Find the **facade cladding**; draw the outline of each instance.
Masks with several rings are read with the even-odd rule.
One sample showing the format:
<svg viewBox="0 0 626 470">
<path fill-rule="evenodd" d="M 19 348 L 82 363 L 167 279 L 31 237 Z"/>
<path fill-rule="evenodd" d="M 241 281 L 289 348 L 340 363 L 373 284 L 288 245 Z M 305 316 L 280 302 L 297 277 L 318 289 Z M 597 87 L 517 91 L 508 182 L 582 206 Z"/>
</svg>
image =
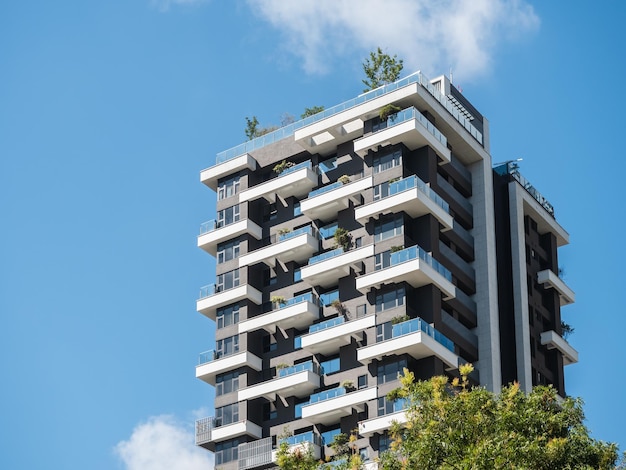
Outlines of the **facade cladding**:
<svg viewBox="0 0 626 470">
<path fill-rule="evenodd" d="M 356 443 L 369 468 L 376 468 L 376 457 L 389 446 L 388 429 L 392 421 L 405 421 L 404 403 L 387 401 L 386 394 L 399 385 L 398 376 L 406 366 L 421 380 L 436 375 L 455 376 L 459 363 L 475 364 L 474 382 L 493 390 L 516 379 L 528 391 L 533 385 L 551 383 L 564 396 L 563 366 L 577 361 L 577 353 L 563 338 L 560 307 L 574 301 L 574 294 L 559 277 L 557 248 L 568 243 L 568 233 L 555 221 L 553 207 L 522 177 L 514 161 L 492 168 L 488 122 L 443 76 L 431 81 L 419 72 L 219 154 L 215 165 L 201 172 L 201 181 L 217 193 L 217 219 L 203 224 L 197 244 L 217 259 L 216 284 L 202 288 L 196 309 L 217 324 L 215 349 L 201 354 L 195 375 L 215 388 L 215 415 L 196 422 L 196 443 L 215 453 L 216 469 L 274 468 L 276 447 L 285 437 L 291 446 L 309 446 L 320 459 L 333 456 L 329 446 L 335 434 L 359 431 Z"/>
</svg>

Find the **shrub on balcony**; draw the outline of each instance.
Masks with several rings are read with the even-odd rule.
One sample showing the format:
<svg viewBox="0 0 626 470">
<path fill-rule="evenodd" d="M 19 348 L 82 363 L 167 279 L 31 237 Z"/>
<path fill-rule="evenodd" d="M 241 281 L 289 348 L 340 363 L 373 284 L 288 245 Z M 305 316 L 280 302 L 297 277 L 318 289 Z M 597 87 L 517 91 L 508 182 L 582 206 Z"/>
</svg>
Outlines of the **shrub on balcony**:
<svg viewBox="0 0 626 470">
<path fill-rule="evenodd" d="M 385 121 L 386 120 L 391 116 L 398 113 L 401 109 L 401 108 L 392 104 L 389 104 L 381 108 L 379 112 L 379 116 L 381 121 Z"/>
<path fill-rule="evenodd" d="M 282 228 L 277 231 L 278 235 L 286 235 L 286 234 L 291 232 L 291 229 L 287 228 Z"/>
<path fill-rule="evenodd" d="M 409 316 L 405 314 L 405 315 L 393 317 L 391 321 L 392 325 L 398 324 L 406 321 L 410 320 L 410 317 Z"/>
<path fill-rule="evenodd" d="M 281 174 L 283 172 L 287 169 L 296 165 L 292 162 L 288 162 L 290 161 L 283 160 L 283 161 L 277 164 L 273 167 L 273 171 L 277 174 Z"/>
<path fill-rule="evenodd" d="M 345 380 L 341 382 L 341 387 L 342 387 L 348 391 L 354 389 L 354 381 L 350 380 Z"/>
<path fill-rule="evenodd" d="M 400 251 L 404 249 L 404 246 L 400 245 L 402 246 L 391 246 L 390 251 L 392 253 L 394 253 Z"/>
<path fill-rule="evenodd" d="M 335 231 L 334 236 L 335 244 L 335 248 L 339 247 L 341 246 L 345 251 L 349 250 L 352 243 L 352 237 L 347 229 L 339 227 Z"/>
<path fill-rule="evenodd" d="M 339 314 L 343 315 L 346 313 L 346 309 L 345 307 L 339 299 L 336 299 L 332 301 L 331 305 Z"/>
<path fill-rule="evenodd" d="M 278 308 L 283 305 L 287 304 L 286 298 L 283 296 L 272 296 L 270 300 L 274 308 Z"/>
<path fill-rule="evenodd" d="M 350 182 L 350 178 L 349 176 L 344 174 L 340 177 L 339 177 L 337 181 L 340 182 L 345 185 L 346 184 Z"/>
</svg>

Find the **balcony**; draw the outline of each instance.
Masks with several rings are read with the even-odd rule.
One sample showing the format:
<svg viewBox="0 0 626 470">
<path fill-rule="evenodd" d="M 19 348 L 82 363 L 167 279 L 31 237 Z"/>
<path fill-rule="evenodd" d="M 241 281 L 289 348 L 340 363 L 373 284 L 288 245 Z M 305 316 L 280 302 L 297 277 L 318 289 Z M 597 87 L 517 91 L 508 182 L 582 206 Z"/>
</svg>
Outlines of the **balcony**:
<svg viewBox="0 0 626 470">
<path fill-rule="evenodd" d="M 303 452 L 307 452 L 310 447 L 312 455 L 315 459 L 321 459 L 321 454 L 322 440 L 320 435 L 314 432 L 310 431 L 303 433 L 294 435 L 280 441 L 279 445 L 283 442 L 287 442 L 290 452 L 295 452 L 299 451 Z M 274 453 L 272 461 L 276 463 L 276 450 Z"/>
<path fill-rule="evenodd" d="M 238 453 L 238 465 L 236 470 L 246 470 L 259 467 L 264 469 L 275 461 L 272 440 L 272 436 L 260 439 L 251 442 L 239 444 L 237 449 Z"/>
<path fill-rule="evenodd" d="M 222 242 L 232 239 L 244 234 L 249 234 L 259 241 L 262 237 L 262 228 L 249 219 L 244 219 L 225 225 L 220 224 L 215 220 L 211 220 L 202 224 L 197 242 L 198 246 L 213 256 L 216 256 L 217 249 L 217 245 Z"/>
<path fill-rule="evenodd" d="M 342 417 L 350 415 L 353 409 L 363 412 L 366 401 L 377 399 L 377 388 L 373 387 L 348 393 L 342 386 L 337 388 L 311 395 L 309 403 L 302 407 L 302 418 L 311 420 L 317 423 L 327 425 L 337 421 Z"/>
<path fill-rule="evenodd" d="M 303 397 L 311 394 L 314 390 L 320 386 L 320 378 L 318 366 L 310 361 L 308 362 L 277 370 L 277 376 L 271 380 L 247 387 L 238 391 L 238 401 L 242 401 L 260 397 L 264 397 L 272 401 L 276 400 L 276 395 Z"/>
<path fill-rule="evenodd" d="M 428 357 L 435 356 L 447 364 L 450 369 L 456 369 L 459 364 L 459 358 L 454 352 L 454 343 L 419 317 L 411 320 L 393 325 L 390 337 L 373 344 L 357 349 L 357 360 L 365 364 L 369 364 L 375 359 L 381 360 L 384 356 L 408 354 L 417 360 Z"/>
<path fill-rule="evenodd" d="M 313 220 L 315 219 L 328 220 L 336 218 L 338 212 L 349 207 L 349 201 L 356 196 L 360 198 L 360 194 L 367 189 L 372 187 L 373 178 L 370 176 L 345 184 L 339 181 L 336 182 L 310 192 L 307 199 L 301 201 L 301 211 L 308 217 Z M 360 203 L 360 200 L 355 201 Z"/>
<path fill-rule="evenodd" d="M 312 325 L 309 329 L 309 333 L 300 337 L 302 348 L 313 353 L 328 354 L 339 351 L 340 347 L 350 344 L 352 337 L 360 341 L 364 330 L 376 325 L 375 315 L 370 315 L 350 321 L 345 321 L 343 317 L 339 317 L 317 324 Z"/>
<path fill-rule="evenodd" d="M 319 318 L 319 307 L 318 301 L 311 293 L 307 293 L 288 300 L 283 304 L 279 305 L 276 309 L 264 314 L 254 317 L 248 319 L 239 323 L 238 331 L 241 333 L 263 329 L 272 334 L 276 333 L 278 327 L 284 330 L 291 328 L 296 328 L 300 329 L 309 325 Z"/>
<path fill-rule="evenodd" d="M 249 367 L 256 371 L 262 370 L 262 362 L 261 358 L 247 351 L 239 352 L 221 357 L 214 349 L 200 354 L 199 359 L 199 364 L 196 368 L 196 377 L 211 385 L 215 386 L 215 375 L 242 367 Z"/>
<path fill-rule="evenodd" d="M 387 195 L 378 200 L 359 207 L 355 209 L 355 218 L 362 223 L 366 222 L 370 217 L 377 219 L 382 215 L 393 213 L 404 212 L 414 218 L 428 214 L 432 214 L 442 224 L 444 232 L 453 228 L 453 219 L 449 212 L 449 206 L 446 202 L 417 176 L 413 175 L 396 182 L 390 183 Z"/>
<path fill-rule="evenodd" d="M 358 433 L 364 437 L 369 437 L 375 434 L 381 434 L 390 428 L 393 422 L 397 422 L 403 424 L 407 422 L 406 410 L 402 410 L 396 412 L 373 418 L 359 422 L 358 427 Z"/>
<path fill-rule="evenodd" d="M 539 284 L 543 284 L 545 288 L 553 288 L 558 292 L 560 300 L 560 305 L 563 306 L 568 305 L 575 302 L 575 294 L 556 273 L 549 269 L 537 272 L 537 280 Z"/>
<path fill-rule="evenodd" d="M 324 287 L 328 287 L 337 283 L 337 279 L 348 275 L 351 267 L 358 268 L 361 262 L 366 258 L 374 255 L 374 245 L 367 246 L 347 251 L 345 251 L 341 248 L 326 252 L 309 259 L 308 265 L 301 268 L 301 276 L 303 280 L 313 285 L 318 285 Z"/>
<path fill-rule="evenodd" d="M 202 314 L 215 321 L 216 317 L 216 312 L 218 308 L 248 299 L 258 305 L 262 305 L 262 293 L 248 284 L 240 285 L 224 290 L 220 290 L 220 286 L 212 284 L 201 288 L 200 297 L 197 301 L 197 311 Z"/>
<path fill-rule="evenodd" d="M 307 194 L 310 190 L 318 185 L 318 176 L 309 160 L 286 169 L 275 178 L 263 183 L 259 184 L 241 192 L 238 198 L 241 202 L 264 198 L 273 203 L 276 201 L 276 194 L 282 198 L 293 196 L 300 198 Z"/>
<path fill-rule="evenodd" d="M 456 288 L 452 283 L 451 273 L 428 253 L 418 246 L 414 246 L 390 254 L 389 265 L 370 273 L 359 276 L 356 280 L 356 289 L 366 294 L 371 288 L 380 288 L 385 284 L 406 282 L 416 288 L 431 284 L 439 288 L 443 294 L 446 301 L 456 296 Z"/>
<path fill-rule="evenodd" d="M 319 250 L 319 240 L 317 232 L 315 228 L 311 226 L 307 226 L 285 234 L 277 234 L 274 238 L 274 243 L 241 256 L 239 259 L 239 267 L 250 266 L 262 262 L 272 267 L 276 264 L 275 260 L 277 259 L 282 262 L 294 261 L 300 263 L 308 259 L 311 255 Z"/>
<path fill-rule="evenodd" d="M 249 420 L 245 420 L 229 424 L 219 426 L 217 420 L 213 417 L 208 417 L 196 421 L 196 445 L 207 448 L 209 443 L 237 437 L 245 435 L 249 435 L 259 440 L 262 436 L 262 428 L 258 425 Z"/>
<path fill-rule="evenodd" d="M 219 179 L 245 169 L 253 171 L 257 169 L 257 162 L 252 156 L 246 153 L 238 156 L 235 158 L 216 164 L 216 165 L 201 171 L 200 177 L 200 181 L 215 191 L 217 190 L 217 184 Z"/>
<path fill-rule="evenodd" d="M 541 333 L 540 338 L 541 344 L 546 346 L 549 349 L 557 349 L 562 354 L 564 366 L 565 365 L 573 364 L 578 362 L 578 352 L 562 337 L 552 330 Z"/>
<path fill-rule="evenodd" d="M 390 116 L 384 124 L 384 128 L 354 141 L 354 151 L 363 158 L 370 150 L 374 150 L 381 146 L 394 145 L 402 142 L 410 151 L 426 146 L 430 146 L 445 163 L 449 163 L 451 159 L 451 152 L 447 147 L 447 139 L 423 114 L 413 107 L 410 107 Z"/>
</svg>

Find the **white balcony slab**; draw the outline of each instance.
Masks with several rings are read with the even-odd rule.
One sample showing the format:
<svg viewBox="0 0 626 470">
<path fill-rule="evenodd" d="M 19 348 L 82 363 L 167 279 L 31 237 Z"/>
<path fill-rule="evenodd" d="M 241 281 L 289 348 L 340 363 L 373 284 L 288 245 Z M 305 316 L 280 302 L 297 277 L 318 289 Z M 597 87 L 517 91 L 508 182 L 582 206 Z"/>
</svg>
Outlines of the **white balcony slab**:
<svg viewBox="0 0 626 470">
<path fill-rule="evenodd" d="M 404 212 L 414 218 L 420 217 L 427 214 L 432 214 L 440 222 L 443 227 L 443 231 L 452 229 L 453 225 L 453 218 L 446 210 L 434 201 L 418 188 L 416 187 L 398 193 L 364 205 L 355 209 L 355 219 L 362 223 L 366 222 L 370 217 L 376 219 L 383 215 L 394 213 Z"/>
<path fill-rule="evenodd" d="M 248 284 L 244 284 L 197 300 L 197 311 L 215 321 L 216 315 L 216 310 L 221 307 L 228 305 L 247 299 L 260 306 L 262 302 L 262 295 L 260 291 Z"/>
<path fill-rule="evenodd" d="M 383 285 L 394 283 L 406 282 L 416 288 L 431 284 L 439 288 L 446 300 L 456 297 L 456 287 L 447 279 L 425 261 L 419 258 L 415 258 L 404 262 L 393 265 L 383 269 L 359 276 L 356 280 L 356 289 L 365 294 L 372 288 L 380 289 Z"/>
<path fill-rule="evenodd" d="M 336 284 L 338 279 L 349 274 L 351 267 L 357 267 L 365 259 L 374 255 L 374 245 L 367 246 L 350 250 L 334 257 L 301 268 L 301 279 L 311 284 L 326 287 Z"/>
<path fill-rule="evenodd" d="M 302 454 L 307 454 L 310 448 L 311 455 L 315 459 L 321 459 L 321 446 L 317 444 L 309 442 L 303 442 L 305 443 L 296 444 L 289 447 L 289 452 L 295 453 L 298 452 Z M 277 462 L 277 451 L 276 449 L 272 451 L 272 462 Z"/>
<path fill-rule="evenodd" d="M 354 150 L 359 156 L 363 157 L 367 154 L 369 150 L 375 150 L 379 146 L 396 145 L 394 144 L 402 143 L 411 150 L 414 150 L 426 146 L 430 146 L 443 161 L 445 163 L 451 162 L 451 151 L 431 133 L 415 118 L 413 118 L 399 124 L 394 125 L 359 139 L 354 142 Z"/>
<path fill-rule="evenodd" d="M 260 397 L 264 397 L 272 401 L 276 400 L 277 394 L 287 397 L 293 396 L 302 397 L 310 395 L 314 390 L 320 386 L 320 378 L 318 374 L 308 370 L 304 370 L 284 377 L 280 377 L 258 384 L 247 387 L 238 391 L 238 401 L 242 401 Z"/>
<path fill-rule="evenodd" d="M 338 421 L 341 417 L 351 415 L 353 408 L 360 412 L 364 410 L 365 402 L 376 399 L 377 397 L 377 387 L 372 387 L 365 389 L 351 392 L 332 398 L 307 405 L 302 407 L 302 418 L 326 425 Z"/>
<path fill-rule="evenodd" d="M 369 315 L 364 317 L 346 322 L 318 331 L 301 336 L 301 345 L 303 349 L 313 353 L 330 354 L 334 352 L 339 352 L 340 347 L 350 344 L 352 338 L 360 340 L 364 331 L 368 328 L 375 326 L 376 322 L 375 315 Z"/>
<path fill-rule="evenodd" d="M 375 434 L 381 434 L 390 428 L 393 422 L 403 424 L 407 422 L 406 411 L 403 410 L 398 412 L 376 417 L 359 422 L 358 428 L 359 434 L 365 437 L 369 437 Z"/>
<path fill-rule="evenodd" d="M 540 338 L 541 344 L 546 346 L 549 349 L 557 349 L 563 356 L 564 365 L 574 364 L 578 362 L 578 352 L 563 338 L 553 330 L 552 330 L 541 333 Z"/>
<path fill-rule="evenodd" d="M 284 307 L 246 320 L 239 323 L 238 328 L 239 333 L 241 333 L 263 329 L 272 334 L 276 333 L 278 327 L 283 329 L 296 328 L 300 329 L 310 325 L 319 318 L 319 308 L 314 302 L 304 301 L 296 304 Z"/>
<path fill-rule="evenodd" d="M 196 377 L 211 385 L 215 386 L 215 379 L 216 375 L 222 373 L 242 367 L 246 366 L 258 371 L 262 370 L 262 359 L 248 351 L 245 351 L 216 359 L 209 362 L 196 366 Z"/>
<path fill-rule="evenodd" d="M 262 437 L 262 427 L 248 420 L 238 422 L 214 428 L 211 431 L 211 441 L 218 442 L 224 440 L 246 435 L 259 439 Z"/>
<path fill-rule="evenodd" d="M 375 359 L 381 360 L 384 356 L 408 354 L 417 360 L 428 357 L 436 356 L 447 364 L 449 368 L 454 369 L 458 367 L 459 363 L 459 357 L 440 343 L 423 331 L 418 331 L 407 334 L 362 347 L 357 350 L 357 360 L 365 364 L 369 364 Z"/>
<path fill-rule="evenodd" d="M 349 200 L 360 194 L 373 186 L 373 178 L 369 176 L 347 184 L 342 185 L 336 188 L 301 201 L 300 205 L 302 213 L 311 219 L 331 220 L 336 218 L 338 212 L 349 207 Z"/>
<path fill-rule="evenodd" d="M 261 262 L 273 267 L 276 265 L 276 259 L 284 263 L 291 261 L 302 263 L 319 250 L 319 242 L 317 238 L 308 233 L 303 233 L 293 237 L 267 246 L 253 251 L 239 257 L 239 267 L 250 266 Z"/>
<path fill-rule="evenodd" d="M 549 269 L 537 272 L 537 280 L 539 284 L 543 284 L 545 288 L 554 288 L 559 294 L 561 306 L 568 305 L 575 302 L 575 294 L 556 273 Z"/>
<path fill-rule="evenodd" d="M 300 198 L 308 194 L 312 189 L 318 185 L 318 178 L 317 174 L 313 169 L 304 167 L 272 179 L 266 182 L 262 183 L 240 192 L 239 197 L 240 202 L 264 198 L 273 203 L 276 201 L 276 194 L 283 198 L 291 196 Z"/>
<path fill-rule="evenodd" d="M 259 241 L 262 237 L 262 231 L 261 227 L 249 219 L 246 219 L 218 228 L 206 233 L 199 235 L 197 242 L 198 246 L 213 256 L 216 256 L 217 248 L 218 244 L 237 237 L 244 234 L 249 234 Z"/>
<path fill-rule="evenodd" d="M 242 170 L 247 169 L 254 171 L 257 167 L 257 162 L 250 154 L 245 154 L 218 164 L 201 171 L 200 176 L 200 181 L 215 191 L 217 188 L 217 184 L 219 179 L 227 176 Z"/>
</svg>

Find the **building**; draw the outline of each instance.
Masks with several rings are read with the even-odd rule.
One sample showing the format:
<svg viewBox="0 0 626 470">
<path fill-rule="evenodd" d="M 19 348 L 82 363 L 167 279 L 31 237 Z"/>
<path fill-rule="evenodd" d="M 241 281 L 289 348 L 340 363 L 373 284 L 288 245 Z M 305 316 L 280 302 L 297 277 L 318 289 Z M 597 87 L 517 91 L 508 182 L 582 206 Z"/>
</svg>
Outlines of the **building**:
<svg viewBox="0 0 626 470">
<path fill-rule="evenodd" d="M 521 176 L 514 161 L 492 169 L 488 122 L 444 76 L 431 81 L 419 72 L 219 154 L 214 165 L 201 172 L 201 181 L 217 193 L 217 219 L 203 224 L 197 245 L 217 259 L 216 284 L 203 288 L 196 309 L 216 323 L 216 348 L 201 355 L 195 376 L 215 387 L 215 416 L 196 422 L 196 443 L 215 453 L 217 469 L 261 469 L 274 467 L 276 445 L 288 427 L 290 446 L 310 446 L 317 457 L 330 457 L 333 435 L 358 429 L 358 447 L 373 469 L 376 457 L 389 446 L 387 429 L 393 420 L 404 420 L 403 404 L 386 401 L 385 394 L 398 386 L 397 375 L 406 366 L 423 380 L 437 374 L 454 375 L 460 362 L 475 363 L 475 381 L 496 392 L 503 383 L 518 380 L 526 390 L 537 383 L 553 383 L 564 396 L 563 365 L 577 361 L 577 354 L 563 338 L 559 307 L 574 300 L 574 295 L 558 276 L 557 248 L 568 242 L 568 235 L 555 219 L 551 205 Z"/>
</svg>

